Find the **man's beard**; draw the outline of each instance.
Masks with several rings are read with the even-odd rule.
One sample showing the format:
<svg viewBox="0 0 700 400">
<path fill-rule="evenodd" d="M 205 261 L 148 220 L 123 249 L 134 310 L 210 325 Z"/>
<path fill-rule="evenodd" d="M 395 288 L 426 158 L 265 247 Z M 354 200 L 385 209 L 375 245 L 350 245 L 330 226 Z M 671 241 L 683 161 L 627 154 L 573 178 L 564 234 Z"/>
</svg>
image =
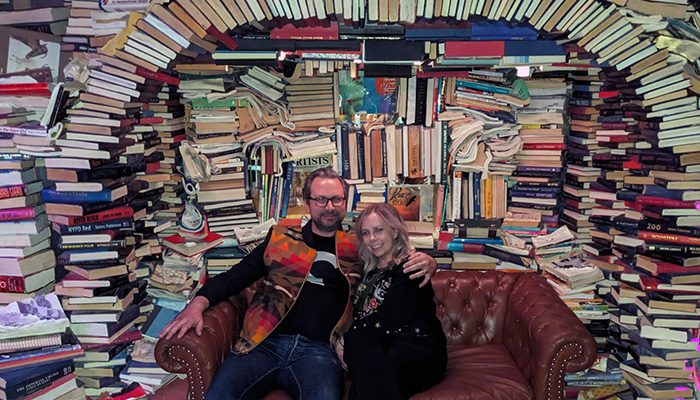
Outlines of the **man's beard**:
<svg viewBox="0 0 700 400">
<path fill-rule="evenodd" d="M 313 220 L 314 223 L 319 230 L 326 232 L 332 232 L 337 231 L 342 221 L 338 212 L 336 211 L 330 211 L 332 212 L 325 211 L 319 215 L 319 217 L 317 220 Z M 334 217 L 334 222 L 328 224 L 324 223 L 323 218 L 329 216 Z"/>
</svg>

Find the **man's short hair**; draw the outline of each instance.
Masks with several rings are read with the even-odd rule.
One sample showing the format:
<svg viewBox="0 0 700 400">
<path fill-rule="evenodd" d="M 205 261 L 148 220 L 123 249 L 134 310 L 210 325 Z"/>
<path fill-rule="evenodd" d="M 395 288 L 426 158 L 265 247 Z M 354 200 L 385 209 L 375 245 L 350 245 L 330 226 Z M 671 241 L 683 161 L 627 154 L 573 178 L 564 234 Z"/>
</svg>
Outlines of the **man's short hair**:
<svg viewBox="0 0 700 400">
<path fill-rule="evenodd" d="M 311 195 L 310 190 L 312 182 L 317 178 L 324 178 L 337 179 L 342 184 L 344 192 L 344 196 L 347 200 L 349 189 L 349 184 L 341 177 L 330 167 L 323 167 L 315 170 L 308 175 L 304 183 L 303 190 L 303 196 L 304 200 L 309 199 Z"/>
</svg>

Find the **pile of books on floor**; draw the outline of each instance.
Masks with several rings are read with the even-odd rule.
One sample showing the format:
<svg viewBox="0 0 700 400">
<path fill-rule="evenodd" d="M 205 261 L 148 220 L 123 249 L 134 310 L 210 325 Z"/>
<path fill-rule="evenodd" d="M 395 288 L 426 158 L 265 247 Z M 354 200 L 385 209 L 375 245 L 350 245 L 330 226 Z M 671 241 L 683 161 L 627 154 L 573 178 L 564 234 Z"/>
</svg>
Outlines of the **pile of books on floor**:
<svg viewBox="0 0 700 400">
<path fill-rule="evenodd" d="M 498 229 L 501 224 L 501 220 L 495 219 L 487 219 L 483 220 L 473 219 L 462 219 L 454 221 L 451 230 L 439 232 L 438 250 L 445 251 L 451 251 L 453 255 L 453 259 L 452 263 L 441 263 L 442 268 L 449 267 L 456 270 L 494 270 L 499 263 L 499 259 L 485 254 L 487 245 L 501 245 L 504 243 L 498 235 Z"/>
<path fill-rule="evenodd" d="M 564 186 L 564 208 L 562 220 L 571 230 L 575 236 L 577 243 L 586 245 L 586 249 L 597 255 L 605 255 L 610 254 L 610 248 L 607 242 L 592 234 L 594 224 L 590 219 L 591 212 L 596 203 L 590 196 L 590 185 L 601 175 L 601 168 L 593 166 L 593 156 L 607 152 L 595 139 L 591 137 L 593 132 L 603 124 L 599 121 L 601 113 L 595 108 L 604 102 L 600 92 L 592 89 L 602 87 L 602 81 L 598 76 L 599 67 L 589 67 L 569 74 L 569 78 L 573 84 L 573 89 L 568 100 L 568 111 L 570 126 L 566 144 L 567 148 L 566 157 L 567 165 Z"/>
<path fill-rule="evenodd" d="M 55 35 L 61 35 L 65 34 L 68 21 L 69 11 L 63 0 L 44 0 L 40 2 L 8 1 L 0 3 L 0 19 L 2 19 L 2 25 L 5 25 L 23 29 L 49 33 Z"/>
<path fill-rule="evenodd" d="M 134 343 L 133 350 L 129 355 L 125 367 L 119 375 L 120 379 L 126 384 L 132 384 L 137 383 L 148 394 L 153 394 L 161 387 L 177 377 L 177 375 L 169 373 L 164 370 L 156 363 L 154 353 L 157 338 L 145 336 L 140 340 Z M 157 315 L 161 313 L 154 310 Z"/>
<path fill-rule="evenodd" d="M 55 293 L 50 293 L 11 303 L 0 308 L 0 379 L 2 383 L 0 390 L 0 396 L 7 399 L 22 398 L 60 399 L 72 400 L 85 399 L 84 389 L 77 384 L 75 359 L 82 356 L 84 352 L 69 328 L 70 324 Z"/>
<path fill-rule="evenodd" d="M 23 71 L 30 76 L 19 75 L 7 78 L 0 86 L 0 118 L 3 122 L 0 126 L 0 262 L 2 268 L 0 275 L 0 304 L 5 304 L 39 294 L 46 294 L 53 291 L 55 278 L 55 255 L 51 248 L 50 226 L 40 192 L 46 187 L 46 172 L 42 157 L 58 154 L 49 131 L 62 117 L 67 95 L 62 86 L 49 83 L 52 78 L 51 71 L 46 66 L 46 74 L 40 74 L 36 71 Z M 39 78 L 45 78 L 48 82 L 34 82 Z M 33 82 L 29 83 L 15 83 L 11 82 Z"/>
<path fill-rule="evenodd" d="M 102 47 L 116 35 L 126 28 L 130 11 L 144 11 L 150 2 L 143 0 L 129 2 L 126 9 L 121 10 L 115 9 L 111 2 L 102 2 L 98 0 L 89 0 L 85 1 L 70 2 L 67 25 L 63 38 L 62 51 L 69 52 L 74 58 L 80 53 L 91 53 L 91 57 L 95 55 L 96 50 Z M 117 3 L 117 7 L 126 6 L 123 4 Z"/>
<path fill-rule="evenodd" d="M 546 227 L 557 227 L 561 198 L 561 176 L 563 168 L 561 156 L 564 144 L 564 120 L 563 113 L 567 90 L 567 84 L 560 79 L 552 78 L 533 78 L 525 80 L 530 94 L 530 103 L 517 114 L 517 122 L 519 126 L 519 137 L 522 142 L 522 150 L 516 154 L 517 166 L 509 177 L 508 210 L 513 213 L 539 213 Z"/>
</svg>

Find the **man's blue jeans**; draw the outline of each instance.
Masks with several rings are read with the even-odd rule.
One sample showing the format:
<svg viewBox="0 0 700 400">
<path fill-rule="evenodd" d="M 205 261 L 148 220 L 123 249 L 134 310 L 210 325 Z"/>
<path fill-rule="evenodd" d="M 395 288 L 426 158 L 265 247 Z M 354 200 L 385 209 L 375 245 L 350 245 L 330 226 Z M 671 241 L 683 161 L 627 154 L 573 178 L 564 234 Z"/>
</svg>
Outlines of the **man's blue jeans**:
<svg viewBox="0 0 700 400">
<path fill-rule="evenodd" d="M 337 355 L 329 343 L 310 340 L 300 335 L 272 334 L 248 354 L 232 354 L 227 357 L 215 376 L 206 395 L 205 400 L 252 399 L 261 399 L 271 390 L 280 388 L 286 390 L 294 399 L 305 400 L 337 400 L 341 398 L 343 379 L 343 371 Z"/>
</svg>

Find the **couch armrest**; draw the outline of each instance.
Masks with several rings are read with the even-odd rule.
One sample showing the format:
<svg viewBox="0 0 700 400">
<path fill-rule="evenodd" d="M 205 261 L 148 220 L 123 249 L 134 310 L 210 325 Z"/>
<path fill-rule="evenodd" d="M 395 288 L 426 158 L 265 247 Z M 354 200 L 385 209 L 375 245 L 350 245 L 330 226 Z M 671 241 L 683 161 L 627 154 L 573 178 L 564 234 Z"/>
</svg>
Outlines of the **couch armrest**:
<svg viewBox="0 0 700 400">
<path fill-rule="evenodd" d="M 217 370 L 226 356 L 228 356 L 239 334 L 246 305 L 245 299 L 241 295 L 219 303 L 204 312 L 204 327 L 201 336 L 197 336 L 192 329 L 180 339 L 175 337 L 168 340 L 162 339 L 158 341 L 155 350 L 155 359 L 164 370 L 175 373 L 182 373 L 187 374 L 189 399 L 194 400 L 202 400 Z"/>
<path fill-rule="evenodd" d="M 536 400 L 561 400 L 563 394 L 564 376 L 566 372 L 574 372 L 583 370 L 589 367 L 595 362 L 597 354 L 595 341 L 583 324 L 560 298 L 544 278 L 536 274 L 521 274 L 509 295 L 505 319 L 503 342 L 531 385 Z"/>
</svg>

